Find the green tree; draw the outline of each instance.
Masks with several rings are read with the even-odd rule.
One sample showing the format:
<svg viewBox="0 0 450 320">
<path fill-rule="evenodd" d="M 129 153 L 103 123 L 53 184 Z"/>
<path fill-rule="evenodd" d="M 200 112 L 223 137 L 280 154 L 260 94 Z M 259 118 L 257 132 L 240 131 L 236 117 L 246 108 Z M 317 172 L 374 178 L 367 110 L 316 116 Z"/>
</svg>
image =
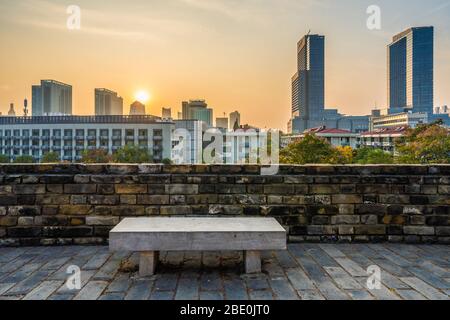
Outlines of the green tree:
<svg viewBox="0 0 450 320">
<path fill-rule="evenodd" d="M 432 124 L 420 126 L 415 129 L 409 129 L 404 136 L 396 141 L 397 162 L 408 164 L 446 164 L 450 163 L 450 131 L 442 126 L 440 121 Z"/>
<path fill-rule="evenodd" d="M 356 155 L 354 157 L 354 163 L 359 164 L 391 164 L 394 162 L 394 158 L 391 154 L 380 149 L 378 149 L 363 147 L 365 148 L 361 148 L 356 151 Z"/>
<path fill-rule="evenodd" d="M 25 164 L 34 163 L 34 158 L 32 156 L 28 155 L 21 155 L 23 156 L 19 156 L 12 162 L 14 163 L 21 164 Z"/>
<path fill-rule="evenodd" d="M 9 163 L 10 163 L 10 159 L 9 156 L 1 154 L 0 155 L 0 163 L 4 164 Z"/>
<path fill-rule="evenodd" d="M 118 150 L 113 156 L 113 161 L 116 163 L 152 163 L 153 161 L 152 157 L 147 149 L 142 149 L 137 146 L 131 145 L 127 145 Z"/>
<path fill-rule="evenodd" d="M 162 164 L 167 165 L 172 165 L 173 163 L 171 159 L 166 158 L 162 160 Z"/>
<path fill-rule="evenodd" d="M 287 164 L 316 164 L 329 163 L 330 158 L 335 155 L 335 151 L 332 145 L 325 139 L 318 137 L 313 134 L 306 134 L 304 138 L 295 141 L 280 151 L 280 163 Z"/>
<path fill-rule="evenodd" d="M 329 164 L 349 164 L 353 163 L 353 159 L 354 153 L 353 149 L 349 146 L 339 146 L 335 148 L 334 149 L 332 153 L 328 159 Z"/>
<path fill-rule="evenodd" d="M 41 163 L 57 163 L 61 161 L 59 154 L 55 152 L 49 152 L 44 154 L 41 160 Z"/>
<path fill-rule="evenodd" d="M 111 161 L 111 157 L 106 150 L 102 149 L 94 149 L 92 150 L 87 150 L 83 151 L 82 156 L 81 162 L 84 163 L 90 164 L 99 163 L 110 163 Z"/>
</svg>

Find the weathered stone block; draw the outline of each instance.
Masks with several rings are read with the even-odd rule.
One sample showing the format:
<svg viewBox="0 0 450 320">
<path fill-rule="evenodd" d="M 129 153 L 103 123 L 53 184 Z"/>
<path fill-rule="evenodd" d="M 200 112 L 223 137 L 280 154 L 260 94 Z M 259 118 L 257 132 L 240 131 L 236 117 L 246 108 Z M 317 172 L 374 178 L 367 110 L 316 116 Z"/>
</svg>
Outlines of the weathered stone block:
<svg viewBox="0 0 450 320">
<path fill-rule="evenodd" d="M 59 214 L 64 215 L 87 215 L 92 213 L 94 208 L 90 205 L 64 205 L 59 207 Z"/>
<path fill-rule="evenodd" d="M 143 206 L 112 206 L 114 207 L 110 207 L 111 213 L 112 215 L 116 216 L 125 217 L 130 216 L 128 217 L 139 216 L 144 216 L 145 214 L 145 207 Z"/>
<path fill-rule="evenodd" d="M 83 195 L 74 195 L 70 196 L 70 203 L 76 205 L 80 205 L 87 204 L 87 196 Z"/>
<path fill-rule="evenodd" d="M 222 184 L 218 184 L 216 187 L 216 192 L 219 194 L 241 194 L 246 192 L 246 186 L 244 185 L 236 185 Z M 251 185 L 247 186 L 250 187 L 250 186 Z"/>
<path fill-rule="evenodd" d="M 147 185 L 145 184 L 118 184 L 120 185 L 115 185 L 115 187 L 116 193 L 121 194 L 143 194 L 147 193 Z"/>
<path fill-rule="evenodd" d="M 166 195 L 138 195 L 137 198 L 137 202 L 138 204 L 149 205 L 163 205 L 170 204 L 170 196 Z"/>
<path fill-rule="evenodd" d="M 94 216 L 88 216 L 90 217 L 86 217 L 86 225 L 97 226 L 113 226 L 117 225 L 120 221 L 119 217 L 112 217 Z"/>
<path fill-rule="evenodd" d="M 16 205 L 17 203 L 17 196 L 8 196 L 0 195 L 0 206 Z"/>
<path fill-rule="evenodd" d="M 88 197 L 89 201 L 90 204 L 95 205 L 115 205 L 119 203 L 119 196 L 111 195 L 108 196 L 104 195 L 92 195 Z"/>
<path fill-rule="evenodd" d="M 5 227 L 9 227 L 18 225 L 17 224 L 18 218 L 16 217 L 7 216 L 5 217 L 0 217 L 0 226 Z"/>
<path fill-rule="evenodd" d="M 385 235 L 386 233 L 386 226 L 382 225 L 363 225 L 358 226 L 355 226 L 355 234 L 362 235 Z"/>
<path fill-rule="evenodd" d="M 339 185 L 310 185 L 310 193 L 315 194 L 331 194 L 338 193 L 340 192 L 340 188 Z"/>
<path fill-rule="evenodd" d="M 188 206 L 165 206 L 160 208 L 160 214 L 163 215 L 187 215 L 192 214 L 192 208 Z"/>
<path fill-rule="evenodd" d="M 363 203 L 363 200 L 361 195 L 339 194 L 341 195 L 333 195 L 332 198 L 332 203 L 335 204 L 359 204 Z"/>
<path fill-rule="evenodd" d="M 65 185 L 64 186 L 64 193 L 69 194 L 91 194 L 96 193 L 96 191 L 97 185 L 93 184 L 67 184 Z"/>
<path fill-rule="evenodd" d="M 409 235 L 435 235 L 435 229 L 434 227 L 420 226 L 404 226 L 404 234 Z"/>
<path fill-rule="evenodd" d="M 34 217 L 20 217 L 19 216 L 17 225 L 20 226 L 33 226 L 34 224 Z"/>
<path fill-rule="evenodd" d="M 134 205 L 137 204 L 137 197 L 134 195 L 120 195 L 120 204 Z"/>
<path fill-rule="evenodd" d="M 20 238 L 31 238 L 38 237 L 42 234 L 42 229 L 39 227 L 11 227 L 7 229 L 7 233 L 9 237 Z"/>
<path fill-rule="evenodd" d="M 74 182 L 78 184 L 88 184 L 90 181 L 90 176 L 88 175 L 75 175 L 74 178 Z"/>
<path fill-rule="evenodd" d="M 107 195 L 114 194 L 115 192 L 115 188 L 113 184 L 98 184 L 97 187 L 97 193 L 99 194 L 103 194 Z"/>
<path fill-rule="evenodd" d="M 378 224 L 378 216 L 376 215 L 362 215 L 361 218 L 361 223 L 363 224 L 370 225 L 374 225 Z"/>
<path fill-rule="evenodd" d="M 360 222 L 360 216 L 352 215 L 339 215 L 331 217 L 331 224 L 335 225 L 337 224 L 341 225 L 342 224 L 359 224 Z"/>
<path fill-rule="evenodd" d="M 450 236 L 450 227 L 436 227 L 435 232 L 436 230 L 436 235 L 439 236 Z"/>
<path fill-rule="evenodd" d="M 440 185 L 438 188 L 438 190 L 439 194 L 448 195 L 450 195 L 450 185 Z"/>
</svg>

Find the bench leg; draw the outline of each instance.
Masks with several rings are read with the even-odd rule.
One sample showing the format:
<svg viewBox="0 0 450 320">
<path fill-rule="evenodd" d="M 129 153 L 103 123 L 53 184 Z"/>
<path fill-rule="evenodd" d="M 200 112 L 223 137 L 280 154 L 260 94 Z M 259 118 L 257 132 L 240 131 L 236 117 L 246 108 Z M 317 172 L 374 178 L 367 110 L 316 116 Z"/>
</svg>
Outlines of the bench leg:
<svg viewBox="0 0 450 320">
<path fill-rule="evenodd" d="M 159 258 L 159 252 L 155 251 L 152 251 L 148 252 L 141 252 L 140 254 L 139 271 L 139 275 L 142 277 L 153 276 L 155 273 L 156 268 Z"/>
<path fill-rule="evenodd" d="M 262 270 L 261 265 L 261 255 L 259 251 L 245 251 L 245 272 L 248 274 L 261 273 Z"/>
</svg>

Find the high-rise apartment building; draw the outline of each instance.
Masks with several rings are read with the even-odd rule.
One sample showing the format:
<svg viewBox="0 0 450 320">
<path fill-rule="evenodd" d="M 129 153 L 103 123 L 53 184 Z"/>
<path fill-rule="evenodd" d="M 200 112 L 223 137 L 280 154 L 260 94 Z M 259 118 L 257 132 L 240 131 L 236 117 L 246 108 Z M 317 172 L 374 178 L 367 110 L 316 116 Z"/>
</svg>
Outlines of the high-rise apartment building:
<svg viewBox="0 0 450 320">
<path fill-rule="evenodd" d="M 62 115 L 72 115 L 72 86 L 53 80 L 42 80 L 40 85 L 36 85 L 32 86 L 32 115 L 35 116 Z"/>
<path fill-rule="evenodd" d="M 135 101 L 135 102 L 131 104 L 130 109 L 130 115 L 145 115 L 146 113 L 145 105 L 138 101 Z"/>
<path fill-rule="evenodd" d="M 162 108 L 162 118 L 165 119 L 171 119 L 172 117 L 172 115 L 171 108 Z"/>
<path fill-rule="evenodd" d="M 425 112 L 433 115 L 434 93 L 434 27 L 420 27 L 418 28 L 411 28 L 393 37 L 393 41 L 388 47 L 388 95 L 389 113 L 393 114 L 406 111 L 419 112 Z"/>
<path fill-rule="evenodd" d="M 95 115 L 103 116 L 104 115 L 123 115 L 123 99 L 115 92 L 107 89 L 101 88 L 96 88 L 95 91 Z"/>
<path fill-rule="evenodd" d="M 225 129 L 228 130 L 229 126 L 228 121 L 229 123 L 229 119 L 226 117 L 222 117 L 220 118 L 216 118 L 216 127 L 221 129 Z"/>
<path fill-rule="evenodd" d="M 230 113 L 230 121 L 229 126 L 230 124 L 230 129 L 239 128 L 241 124 L 241 116 L 239 112 L 237 111 Z"/>
<path fill-rule="evenodd" d="M 213 109 L 209 108 L 205 100 L 191 100 L 188 102 L 182 102 L 182 114 L 183 120 L 193 120 L 204 121 L 210 128 L 213 124 Z"/>
</svg>

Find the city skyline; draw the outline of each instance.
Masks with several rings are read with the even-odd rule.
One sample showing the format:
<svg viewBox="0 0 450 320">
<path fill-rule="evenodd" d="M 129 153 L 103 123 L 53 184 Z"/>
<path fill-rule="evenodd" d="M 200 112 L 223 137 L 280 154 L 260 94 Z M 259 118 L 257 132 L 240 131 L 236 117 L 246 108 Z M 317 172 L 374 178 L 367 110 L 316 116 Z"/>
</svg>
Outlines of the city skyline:
<svg viewBox="0 0 450 320">
<path fill-rule="evenodd" d="M 81 31 L 68 31 L 65 26 L 67 2 L 25 1 L 18 3 L 4 0 L 0 5 L 0 38 L 6 49 L 0 53 L 0 111 L 6 115 L 10 102 L 14 103 L 19 115 L 24 97 L 31 103 L 31 85 L 45 78 L 60 80 L 73 86 L 73 114 L 94 114 L 94 88 L 111 88 L 123 96 L 125 107 L 134 102 L 136 91 L 147 90 L 153 98 L 147 103 L 148 113 L 159 115 L 162 106 L 170 106 L 175 113 L 181 109 L 181 101 L 198 98 L 205 99 L 213 105 L 215 114 L 229 113 L 237 109 L 248 122 L 257 126 L 285 129 L 291 110 L 290 78 L 295 67 L 294 48 L 300 37 L 311 29 L 313 33 L 324 34 L 327 38 L 326 53 L 327 59 L 326 67 L 325 108 L 338 108 L 342 113 L 358 115 L 368 114 L 375 107 L 387 109 L 387 93 L 386 46 L 392 41 L 392 36 L 412 26 L 434 25 L 435 29 L 435 106 L 447 104 L 450 99 L 448 75 L 450 71 L 450 43 L 447 36 L 450 25 L 445 18 L 450 11 L 447 1 L 434 1 L 428 4 L 418 1 L 398 1 L 394 3 L 379 1 L 382 12 L 382 28 L 379 32 L 366 29 L 366 10 L 370 3 L 365 1 L 344 1 L 340 4 L 330 1 L 297 1 L 283 0 L 284 5 L 279 8 L 270 1 L 261 1 L 258 6 L 249 0 L 235 2 L 190 0 L 156 1 L 133 1 L 133 6 L 127 7 L 122 4 L 113 4 L 105 10 L 98 1 L 79 1 L 83 16 Z M 121 17 L 124 23 L 116 25 L 110 21 Z M 177 10 L 184 10 L 182 20 L 180 16 Z M 313 19 L 320 13 L 324 19 Z M 178 24 L 169 28 L 170 24 L 176 20 Z M 267 18 L 271 12 L 274 16 L 267 22 Z M 281 21 L 285 21 L 282 25 L 273 27 Z"/>
</svg>

